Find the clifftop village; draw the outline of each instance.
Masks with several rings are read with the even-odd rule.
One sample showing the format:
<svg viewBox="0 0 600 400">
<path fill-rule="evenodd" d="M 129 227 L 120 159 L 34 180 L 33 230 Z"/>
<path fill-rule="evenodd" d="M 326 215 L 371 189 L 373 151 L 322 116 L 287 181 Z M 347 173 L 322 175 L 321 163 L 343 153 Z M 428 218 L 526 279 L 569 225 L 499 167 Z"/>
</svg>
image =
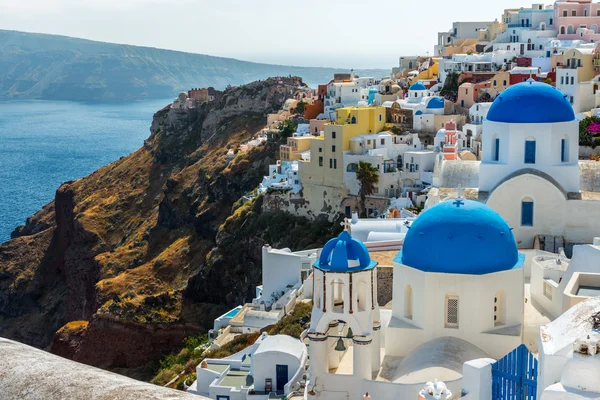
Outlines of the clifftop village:
<svg viewBox="0 0 600 400">
<path fill-rule="evenodd" d="M 567 0 L 548 5 L 539 3 L 506 10 L 494 21 L 454 22 L 450 30 L 440 33 L 431 55 L 402 57 L 387 77 L 357 76 L 353 71 L 338 74 L 316 88 L 298 87 L 280 112 L 268 115 L 265 127 L 240 148 L 226 149 L 228 159 L 276 137 L 287 137 L 278 159 L 247 200 L 264 193 L 263 210 L 282 210 L 314 220 L 326 218 L 333 222 L 345 213 L 342 232 L 322 248 L 296 252 L 265 246 L 262 251 L 263 282 L 252 301 L 242 304 L 215 320 L 210 347 L 216 349 L 244 333 L 260 332 L 291 314 L 299 303 L 313 308 L 299 337 L 263 333 L 253 345 L 225 359 L 206 359 L 196 368 L 196 380 L 186 387 L 188 392 L 218 400 L 289 398 L 293 399 L 600 399 L 600 165 L 597 147 L 600 141 L 600 4 L 587 0 Z M 218 93 L 210 88 L 183 92 L 171 107 L 183 108 L 214 100 Z"/>
</svg>

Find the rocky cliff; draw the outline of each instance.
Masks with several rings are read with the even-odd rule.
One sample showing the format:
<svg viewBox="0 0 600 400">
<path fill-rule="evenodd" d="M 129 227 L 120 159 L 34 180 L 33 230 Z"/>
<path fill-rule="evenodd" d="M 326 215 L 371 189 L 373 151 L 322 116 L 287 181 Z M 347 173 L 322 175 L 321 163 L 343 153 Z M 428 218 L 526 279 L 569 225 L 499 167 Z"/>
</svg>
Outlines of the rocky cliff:
<svg viewBox="0 0 600 400">
<path fill-rule="evenodd" d="M 0 335 L 52 351 L 69 358 L 97 366 L 127 368 L 137 367 L 169 351 L 185 337 L 212 328 L 212 320 L 232 306 L 251 298 L 261 273 L 260 250 L 264 243 L 295 248 L 303 248 L 320 245 L 333 233 L 332 223 L 309 224 L 307 220 L 282 213 L 269 214 L 261 211 L 261 198 L 242 206 L 238 201 L 241 196 L 254 189 L 275 159 L 279 143 L 272 141 L 227 161 L 227 149 L 247 140 L 264 125 L 267 113 L 277 111 L 302 83 L 297 77 L 279 81 L 271 79 L 224 91 L 215 104 L 197 104 L 196 108 L 178 109 L 166 107 L 155 114 L 149 138 L 141 149 L 79 180 L 65 183 L 57 190 L 55 199 L 14 232 L 10 241 L 0 245 Z"/>
</svg>

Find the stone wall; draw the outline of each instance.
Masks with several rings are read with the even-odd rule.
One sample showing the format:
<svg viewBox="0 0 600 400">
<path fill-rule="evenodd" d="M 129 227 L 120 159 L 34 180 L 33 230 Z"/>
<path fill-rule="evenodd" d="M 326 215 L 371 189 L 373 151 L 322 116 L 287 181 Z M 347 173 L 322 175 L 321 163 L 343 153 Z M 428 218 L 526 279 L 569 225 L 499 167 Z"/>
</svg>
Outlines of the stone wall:
<svg viewBox="0 0 600 400">
<path fill-rule="evenodd" d="M 377 284 L 378 304 L 382 307 L 392 301 L 393 289 L 393 266 L 377 266 Z"/>
</svg>

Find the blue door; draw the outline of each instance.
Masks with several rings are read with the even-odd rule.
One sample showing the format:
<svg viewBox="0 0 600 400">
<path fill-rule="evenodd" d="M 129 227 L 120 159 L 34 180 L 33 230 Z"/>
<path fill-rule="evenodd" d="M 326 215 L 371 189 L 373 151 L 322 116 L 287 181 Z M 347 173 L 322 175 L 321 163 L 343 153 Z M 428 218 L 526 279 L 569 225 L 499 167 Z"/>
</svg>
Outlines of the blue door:
<svg viewBox="0 0 600 400">
<path fill-rule="evenodd" d="M 563 139 L 561 141 L 561 162 L 565 162 L 566 160 L 566 141 L 567 140 Z"/>
<path fill-rule="evenodd" d="M 496 138 L 495 142 L 495 146 L 494 161 L 499 161 L 499 155 L 500 139 L 498 138 Z"/>
<path fill-rule="evenodd" d="M 536 400 L 538 363 L 532 353 L 530 353 L 525 345 L 520 346 L 492 365 L 492 400 Z"/>
<path fill-rule="evenodd" d="M 536 154 L 536 142 L 532 140 L 529 140 L 525 142 L 525 157 L 524 162 L 527 164 L 535 164 Z"/>
<path fill-rule="evenodd" d="M 288 366 L 286 365 L 276 365 L 276 389 L 278 392 L 284 390 L 284 386 L 287 384 L 288 380 Z"/>
<path fill-rule="evenodd" d="M 533 219 L 534 203 L 531 201 L 523 201 L 522 204 L 522 216 L 521 225 L 524 226 L 533 226 Z"/>
</svg>

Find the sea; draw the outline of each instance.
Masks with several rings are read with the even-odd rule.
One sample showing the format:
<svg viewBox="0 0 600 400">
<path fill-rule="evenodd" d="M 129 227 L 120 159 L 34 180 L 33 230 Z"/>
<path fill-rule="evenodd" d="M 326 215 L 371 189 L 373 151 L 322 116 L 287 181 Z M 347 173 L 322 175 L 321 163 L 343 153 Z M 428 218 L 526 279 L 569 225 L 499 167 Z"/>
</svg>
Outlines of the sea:
<svg viewBox="0 0 600 400">
<path fill-rule="evenodd" d="M 129 154 L 142 146 L 150 134 L 149 130 L 154 113 L 169 103 L 172 99 L 123 103 L 81 103 L 61 101 L 0 101 L 0 243 L 9 239 L 11 232 L 44 205 L 52 201 L 58 187 L 64 182 L 84 177 L 99 168 Z"/>
</svg>

